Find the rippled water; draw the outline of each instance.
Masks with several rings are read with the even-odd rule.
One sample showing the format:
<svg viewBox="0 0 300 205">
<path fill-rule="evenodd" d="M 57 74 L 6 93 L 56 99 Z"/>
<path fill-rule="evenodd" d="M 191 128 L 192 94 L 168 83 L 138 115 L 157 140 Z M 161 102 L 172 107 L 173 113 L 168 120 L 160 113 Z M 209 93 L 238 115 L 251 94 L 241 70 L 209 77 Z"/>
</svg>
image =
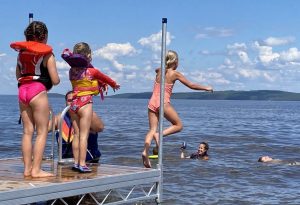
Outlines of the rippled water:
<svg viewBox="0 0 300 205">
<path fill-rule="evenodd" d="M 300 204 L 300 166 L 292 166 L 281 164 L 266 165 L 256 162 L 259 156 L 267 154 L 276 158 L 300 161 L 300 102 L 246 101 L 212 101 L 190 100 L 173 100 L 172 102 L 179 114 L 184 124 L 183 132 L 164 138 L 164 157 L 163 161 L 164 175 L 163 194 L 164 204 Z M 135 99 L 107 99 L 102 103 L 97 96 L 94 100 L 94 109 L 102 118 L 105 123 L 105 131 L 100 134 L 99 142 L 102 153 L 102 163 L 136 166 L 142 166 L 141 156 L 144 138 L 148 128 L 147 109 L 147 100 Z M 20 156 L 20 147 L 22 127 L 17 124 L 19 113 L 16 96 L 0 96 L 0 158 Z M 210 161 L 179 159 L 179 148 L 182 141 L 186 141 L 188 145 L 188 152 L 195 152 L 200 141 L 207 141 L 210 146 Z M 64 107 L 63 98 L 50 98 L 51 103 L 55 112 L 61 111 Z M 169 125 L 165 121 L 165 126 Z M 156 161 L 151 162 L 155 165 Z"/>
</svg>

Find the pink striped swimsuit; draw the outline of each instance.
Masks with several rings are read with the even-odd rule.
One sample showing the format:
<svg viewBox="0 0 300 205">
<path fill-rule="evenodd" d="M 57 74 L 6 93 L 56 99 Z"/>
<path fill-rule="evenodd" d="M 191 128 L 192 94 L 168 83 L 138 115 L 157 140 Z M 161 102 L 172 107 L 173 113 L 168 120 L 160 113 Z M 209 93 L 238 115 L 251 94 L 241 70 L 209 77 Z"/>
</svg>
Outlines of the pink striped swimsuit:
<svg viewBox="0 0 300 205">
<path fill-rule="evenodd" d="M 160 105 L 160 83 L 157 83 L 155 80 L 153 91 L 153 93 L 149 101 L 148 108 L 149 109 L 154 112 L 157 113 L 158 113 Z M 174 84 L 169 84 L 165 83 L 164 103 L 164 104 L 169 103 L 170 103 L 170 99 L 172 92 L 172 91 Z"/>
</svg>

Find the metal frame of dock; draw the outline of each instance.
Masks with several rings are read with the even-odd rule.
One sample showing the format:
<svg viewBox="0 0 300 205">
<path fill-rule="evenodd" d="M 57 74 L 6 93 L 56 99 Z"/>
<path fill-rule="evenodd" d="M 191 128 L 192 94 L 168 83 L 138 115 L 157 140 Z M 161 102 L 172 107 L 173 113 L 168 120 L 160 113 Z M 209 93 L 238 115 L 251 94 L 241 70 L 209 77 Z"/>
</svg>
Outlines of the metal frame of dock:
<svg viewBox="0 0 300 205">
<path fill-rule="evenodd" d="M 53 172 L 56 173 L 56 177 L 42 178 L 31 178 L 27 179 L 23 177 L 23 161 L 19 158 L 5 159 L 0 160 L 0 205 L 26 204 L 43 201 L 53 201 L 50 203 L 55 204 L 58 200 L 64 204 L 68 204 L 64 198 L 79 195 L 78 200 L 75 204 L 80 204 L 82 200 L 88 197 L 97 204 L 126 204 L 126 203 L 152 200 L 154 201 L 158 198 L 157 189 L 157 185 L 160 181 L 160 174 L 159 170 L 134 167 L 101 164 L 91 165 L 92 173 L 82 174 L 71 170 L 71 165 L 61 165 L 50 160 L 43 163 L 43 169 L 50 171 L 54 168 Z"/>
</svg>

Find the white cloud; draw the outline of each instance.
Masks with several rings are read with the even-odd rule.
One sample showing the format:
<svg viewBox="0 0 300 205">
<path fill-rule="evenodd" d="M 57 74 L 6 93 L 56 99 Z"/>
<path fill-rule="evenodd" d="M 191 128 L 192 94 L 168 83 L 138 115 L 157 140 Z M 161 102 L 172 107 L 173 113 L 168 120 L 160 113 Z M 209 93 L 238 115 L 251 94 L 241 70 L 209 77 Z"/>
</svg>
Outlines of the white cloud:
<svg viewBox="0 0 300 205">
<path fill-rule="evenodd" d="M 203 29 L 197 34 L 196 34 L 195 38 L 198 39 L 208 38 L 219 37 L 228 37 L 233 35 L 233 30 L 231 29 L 220 28 L 212 27 L 207 27 Z"/>
<path fill-rule="evenodd" d="M 291 48 L 287 51 L 284 51 L 280 53 L 280 60 L 288 62 L 291 62 L 300 61 L 300 51 L 296 48 Z"/>
<path fill-rule="evenodd" d="M 100 57 L 107 60 L 111 62 L 114 67 L 119 71 L 122 71 L 123 69 L 126 65 L 125 65 L 121 63 L 117 60 L 118 57 L 127 56 L 131 56 L 137 53 L 137 50 L 128 42 L 129 43 L 120 44 L 114 43 L 110 43 L 103 47 L 93 52 L 93 56 L 96 57 Z"/>
<path fill-rule="evenodd" d="M 136 76 L 137 76 L 135 72 L 132 72 L 134 73 L 128 74 L 126 76 L 127 81 L 128 80 L 132 80 L 136 78 Z"/>
<path fill-rule="evenodd" d="M 270 37 L 266 39 L 262 42 L 267 46 L 274 46 L 285 45 L 290 43 L 294 41 L 296 39 L 293 37 L 288 37 L 278 38 L 274 37 Z"/>
<path fill-rule="evenodd" d="M 247 45 L 244 43 L 236 43 L 228 45 L 227 46 L 227 50 L 228 48 L 229 52 L 244 51 L 248 50 L 247 49 Z"/>
<path fill-rule="evenodd" d="M 243 51 L 239 51 L 238 54 L 239 57 L 243 64 L 244 63 L 249 63 L 250 61 L 250 60 L 247 53 Z"/>
<path fill-rule="evenodd" d="M 145 66 L 144 70 L 147 71 L 153 70 L 151 69 L 153 68 L 149 65 Z"/>
<path fill-rule="evenodd" d="M 203 50 L 199 52 L 200 54 L 205 55 L 211 55 L 211 52 L 207 50 Z"/>
<path fill-rule="evenodd" d="M 69 64 L 64 61 L 56 61 L 56 65 L 58 69 L 63 69 L 61 70 L 69 69 L 70 69 L 70 68 Z"/>
<path fill-rule="evenodd" d="M 2 57 L 6 56 L 6 53 L 0 53 L 0 57 Z"/>
<path fill-rule="evenodd" d="M 256 78 L 260 76 L 261 75 L 259 70 L 255 70 L 251 69 L 253 70 L 247 69 L 239 69 L 238 72 L 242 77 L 247 78 Z"/>
<path fill-rule="evenodd" d="M 153 71 L 151 70 L 152 71 L 148 71 L 140 76 L 142 80 L 143 79 L 153 81 L 154 81 L 155 75 L 154 69 Z"/>
<path fill-rule="evenodd" d="M 242 63 L 247 64 L 245 63 L 249 63 L 251 62 L 248 55 L 246 51 L 247 51 L 247 45 L 244 43 L 233 43 L 235 44 L 227 45 L 228 53 L 228 55 L 237 55 L 239 59 L 240 59 Z"/>
<path fill-rule="evenodd" d="M 256 48 L 258 50 L 259 54 L 258 53 L 258 58 L 262 64 L 266 65 L 270 63 L 278 60 L 280 56 L 280 54 L 273 52 L 272 47 L 268 46 L 264 46 L 260 45 L 257 41 L 255 42 L 254 43 L 254 48 Z"/>
<path fill-rule="evenodd" d="M 109 69 L 109 68 L 106 67 L 101 70 L 105 70 L 105 74 L 115 81 L 119 84 L 121 85 L 121 89 L 122 87 L 122 79 L 124 78 L 124 74 L 121 72 L 114 72 Z M 112 94 L 114 93 L 109 93 Z"/>
<path fill-rule="evenodd" d="M 263 76 L 266 80 L 270 82 L 274 82 L 276 79 L 277 78 L 273 77 L 269 74 L 265 72 L 264 71 Z"/>
<path fill-rule="evenodd" d="M 288 50 L 279 52 L 273 52 L 273 48 L 270 46 L 260 45 L 260 43 L 256 41 L 255 43 L 254 41 L 254 47 L 258 52 L 258 60 L 265 66 L 269 66 L 272 62 L 272 68 L 280 68 L 285 65 L 291 64 L 295 64 L 296 62 L 300 62 L 300 51 L 295 47 L 289 48 Z"/>
<path fill-rule="evenodd" d="M 134 65 L 126 65 L 126 68 L 130 70 L 139 70 L 138 66 Z"/>
<path fill-rule="evenodd" d="M 194 81 L 198 83 L 205 84 L 210 84 L 215 85 L 213 84 L 223 85 L 228 84 L 231 82 L 227 80 L 226 80 L 221 73 L 213 72 L 207 72 L 195 71 L 190 73 L 189 73 L 186 75 L 191 77 L 190 78 Z"/>
<path fill-rule="evenodd" d="M 141 45 L 153 49 L 151 50 L 156 52 L 161 50 L 162 36 L 162 31 L 157 32 L 159 33 L 151 34 L 150 36 L 146 37 L 144 37 L 138 40 L 138 43 Z M 171 42 L 171 39 L 174 39 L 174 36 L 171 36 L 170 32 L 167 32 L 166 35 L 166 43 L 167 47 Z"/>
</svg>

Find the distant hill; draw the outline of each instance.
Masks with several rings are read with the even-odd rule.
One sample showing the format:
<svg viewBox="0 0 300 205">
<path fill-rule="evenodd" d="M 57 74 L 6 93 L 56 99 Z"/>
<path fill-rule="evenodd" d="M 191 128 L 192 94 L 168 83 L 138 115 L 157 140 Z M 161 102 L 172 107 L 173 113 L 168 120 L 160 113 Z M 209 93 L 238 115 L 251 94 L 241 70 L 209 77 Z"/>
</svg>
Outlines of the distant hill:
<svg viewBox="0 0 300 205">
<path fill-rule="evenodd" d="M 48 93 L 48 96 L 54 98 L 59 98 L 64 97 L 64 95 L 56 93 Z"/>
<path fill-rule="evenodd" d="M 256 100 L 279 101 L 300 101 L 300 93 L 287 92 L 283 91 L 273 90 L 255 90 L 251 91 L 217 91 L 212 93 L 206 92 L 185 92 L 173 93 L 172 99 L 188 99 L 209 100 Z M 142 93 L 130 93 L 118 94 L 111 96 L 107 96 L 113 98 L 121 98 L 144 99 L 150 99 L 152 92 L 144 92 Z"/>
</svg>

